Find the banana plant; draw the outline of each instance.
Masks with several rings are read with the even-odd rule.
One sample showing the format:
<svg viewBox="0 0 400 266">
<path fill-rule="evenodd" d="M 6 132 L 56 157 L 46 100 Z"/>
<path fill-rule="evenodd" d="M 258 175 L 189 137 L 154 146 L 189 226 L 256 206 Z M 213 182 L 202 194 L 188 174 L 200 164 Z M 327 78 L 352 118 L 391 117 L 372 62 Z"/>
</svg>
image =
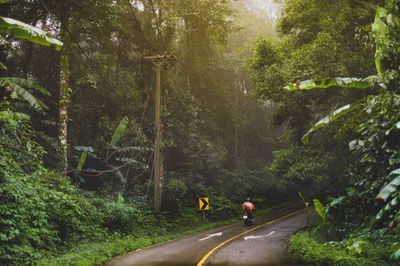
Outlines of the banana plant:
<svg viewBox="0 0 400 266">
<path fill-rule="evenodd" d="M 400 25 L 400 16 L 388 13 L 387 8 L 379 7 L 377 10 L 374 21 L 372 25 L 372 31 L 375 37 L 376 48 L 375 57 L 375 64 L 377 71 L 377 75 L 370 76 L 366 78 L 337 77 L 321 79 L 312 79 L 290 84 L 289 84 L 283 88 L 287 91 L 321 89 L 332 87 L 337 87 L 355 89 L 364 89 L 376 87 L 387 91 L 390 80 L 396 79 L 398 77 L 392 73 L 387 63 L 388 57 L 388 53 L 385 49 L 385 45 L 392 40 L 387 40 L 387 33 Z M 367 98 L 365 98 L 357 101 L 357 102 L 343 106 L 333 111 L 313 125 L 303 137 L 302 140 L 306 144 L 308 141 L 309 135 L 320 128 L 325 127 L 334 121 L 348 113 L 355 110 L 365 102 Z M 390 15 L 390 20 L 386 19 Z"/>
<path fill-rule="evenodd" d="M 120 140 L 124 133 L 129 121 L 127 117 L 124 117 L 120 122 L 110 141 L 106 146 L 106 151 L 103 153 L 90 146 L 75 146 L 74 149 L 82 152 L 77 167 L 77 173 L 81 172 L 85 175 L 91 175 L 100 176 L 106 173 L 112 173 L 117 176 L 122 184 L 126 183 L 126 178 L 122 172 L 125 167 L 132 166 L 141 169 L 148 168 L 147 164 L 141 162 L 127 155 L 136 152 L 145 152 L 151 150 L 150 148 L 133 146 L 123 147 L 117 146 L 118 141 Z M 102 169 L 82 169 L 87 156 L 91 157 L 95 166 L 103 165 Z M 82 178 L 81 182 L 85 182 Z"/>
<path fill-rule="evenodd" d="M 383 201 L 387 202 L 385 206 L 379 211 L 375 218 L 378 220 L 382 219 L 387 213 L 391 212 L 396 211 L 396 209 L 399 205 L 400 201 L 400 190 L 399 192 L 400 184 L 400 168 L 391 172 L 388 177 L 395 176 L 391 181 L 382 188 L 376 198 Z M 400 211 L 397 210 L 394 216 L 394 218 L 389 225 L 390 229 L 394 224 L 398 224 L 400 221 Z"/>
<path fill-rule="evenodd" d="M 400 59 L 400 53 L 392 47 L 398 47 L 399 40 L 398 36 L 400 22 L 400 17 L 398 13 L 399 0 L 387 0 L 385 7 L 378 7 L 372 29 L 372 33 L 374 37 L 376 46 L 375 59 L 375 63 L 377 75 L 368 77 L 363 79 L 357 78 L 341 78 L 339 77 L 319 80 L 313 79 L 287 85 L 284 89 L 288 91 L 317 89 L 335 87 L 361 89 L 372 88 L 379 88 L 381 92 L 388 92 L 393 91 L 397 92 L 400 84 L 400 76 L 398 72 L 398 63 Z M 390 224 L 400 223 L 400 212 L 398 208 L 400 200 L 400 194 L 399 190 L 400 184 L 400 169 L 396 169 L 389 174 L 388 178 L 395 176 L 389 183 L 382 187 L 376 199 L 384 200 L 387 204 L 380 210 L 376 216 L 376 220 L 380 219 L 389 211 L 395 212 L 394 219 Z M 325 127 L 339 118 L 363 105 L 368 98 L 378 99 L 378 96 L 372 95 L 354 103 L 346 105 L 332 112 L 312 126 L 302 138 L 303 143 L 307 143 L 310 134 L 320 128 Z M 400 130 L 400 122 L 397 122 L 395 126 Z M 400 253 L 399 248 L 396 252 Z"/>
<path fill-rule="evenodd" d="M 305 205 L 307 212 L 307 223 L 308 233 L 308 237 L 311 238 L 311 232 L 310 217 L 310 213 L 309 206 L 310 202 L 305 200 L 301 192 L 298 192 L 298 194 L 301 198 L 303 202 L 304 206 Z"/>
<path fill-rule="evenodd" d="M 5 88 L 6 91 L 10 93 L 10 97 L 17 100 L 21 99 L 27 102 L 32 108 L 41 113 L 45 113 L 45 109 L 49 109 L 46 105 L 32 94 L 29 90 L 30 89 L 37 91 L 46 96 L 50 96 L 50 93 L 45 89 L 35 82 L 20 78 L 12 77 L 0 77 L 0 87 Z"/>
<path fill-rule="evenodd" d="M 53 46 L 57 50 L 61 50 L 63 46 L 62 42 L 53 37 L 47 32 L 41 29 L 11 18 L 0 16 L 0 45 L 8 45 L 12 47 L 3 35 L 8 35 L 14 37 L 14 38 L 25 39 L 31 42 L 47 46 Z M 30 93 L 29 90 L 33 89 L 42 93 L 43 95 L 50 96 L 50 93 L 35 82 L 20 78 L 10 77 L 2 77 L 0 80 L 0 87 L 4 88 L 6 91 L 11 93 L 11 98 L 16 99 L 23 99 L 32 107 L 39 112 L 44 113 L 44 109 L 48 109 L 46 105 Z M 7 67 L 0 61 L 0 67 L 7 70 Z M 10 1 L 8 0 L 0 0 L 0 4 L 4 4 Z"/>
</svg>

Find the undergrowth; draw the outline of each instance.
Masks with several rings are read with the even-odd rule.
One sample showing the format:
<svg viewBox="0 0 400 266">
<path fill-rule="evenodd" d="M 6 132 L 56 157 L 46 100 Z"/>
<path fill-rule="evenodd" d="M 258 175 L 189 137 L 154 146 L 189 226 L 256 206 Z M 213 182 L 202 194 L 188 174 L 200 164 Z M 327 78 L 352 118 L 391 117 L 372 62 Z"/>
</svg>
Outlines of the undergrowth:
<svg viewBox="0 0 400 266">
<path fill-rule="evenodd" d="M 364 232 L 364 234 L 360 234 L 356 237 L 351 238 L 340 241 L 324 241 L 324 237 L 315 232 L 311 234 L 311 238 L 308 237 L 308 232 L 302 231 L 292 236 L 289 241 L 290 251 L 294 256 L 297 261 L 311 265 L 398 265 L 398 262 L 390 260 L 388 252 L 391 246 L 386 244 L 391 242 L 383 237 L 377 240 L 377 236 L 380 232 L 377 232 L 375 237 L 373 233 Z"/>
</svg>

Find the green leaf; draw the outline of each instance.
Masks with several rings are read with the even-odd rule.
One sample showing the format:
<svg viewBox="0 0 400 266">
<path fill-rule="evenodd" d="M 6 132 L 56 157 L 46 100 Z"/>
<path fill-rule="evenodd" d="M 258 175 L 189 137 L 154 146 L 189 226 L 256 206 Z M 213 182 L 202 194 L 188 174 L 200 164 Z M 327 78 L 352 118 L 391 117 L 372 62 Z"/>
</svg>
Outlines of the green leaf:
<svg viewBox="0 0 400 266">
<path fill-rule="evenodd" d="M 8 0 L 0 0 L 0 4 L 8 3 L 10 1 Z"/>
<path fill-rule="evenodd" d="M 335 206 L 339 204 L 344 200 L 345 200 L 345 197 L 338 197 L 340 198 L 335 198 L 330 204 L 331 207 Z"/>
<path fill-rule="evenodd" d="M 50 92 L 41 86 L 37 83 L 33 81 L 30 81 L 26 79 L 13 77 L 3 77 L 1 78 L 0 79 L 0 86 L 15 85 L 15 84 L 26 89 L 34 89 L 39 92 L 46 96 L 51 96 Z"/>
<path fill-rule="evenodd" d="M 132 165 L 136 165 L 142 168 L 148 168 L 148 165 L 145 164 L 136 160 L 129 158 L 115 158 L 116 161 L 121 161 L 119 162 L 127 163 Z"/>
<path fill-rule="evenodd" d="M 289 84 L 283 88 L 288 91 L 301 90 L 308 90 L 316 88 L 326 88 L 334 86 L 338 87 L 349 88 L 358 88 L 363 89 L 371 87 L 371 84 L 368 79 L 352 78 L 346 78 L 336 77 L 334 78 L 317 80 L 313 79 L 302 81 L 298 83 Z"/>
<path fill-rule="evenodd" d="M 330 114 L 319 121 L 310 128 L 302 138 L 303 143 L 308 143 L 308 139 L 310 134 L 320 128 L 328 126 L 330 123 L 336 120 L 342 116 L 354 110 L 360 106 L 362 102 L 358 101 L 355 103 L 346 105 L 330 113 Z"/>
<path fill-rule="evenodd" d="M 386 201 L 392 193 L 396 191 L 400 184 L 400 176 L 398 176 L 395 178 L 388 184 L 381 189 L 377 197 L 375 198 L 379 199 L 384 200 Z M 400 169 L 398 169 L 394 171 L 396 171 L 400 170 Z M 392 174 L 394 172 L 393 170 Z"/>
<path fill-rule="evenodd" d="M 309 202 L 305 201 L 305 200 L 301 192 L 298 192 L 299 196 L 301 197 L 303 202 L 308 209 Z"/>
<path fill-rule="evenodd" d="M 398 249 L 394 251 L 393 252 L 389 257 L 393 260 L 400 260 L 400 247 L 398 247 Z"/>
<path fill-rule="evenodd" d="M 44 107 L 48 108 L 42 102 L 35 97 L 29 92 L 20 86 L 16 84 L 13 84 L 12 87 L 13 87 L 13 91 L 11 95 L 12 98 L 17 99 L 20 97 L 24 99 L 26 101 L 36 110 L 40 112 L 44 113 Z"/>
<path fill-rule="evenodd" d="M 117 204 L 119 205 L 123 205 L 124 203 L 124 199 L 121 192 L 119 192 L 118 195 Z"/>
<path fill-rule="evenodd" d="M 83 151 L 80 157 L 80 159 L 77 166 L 77 173 L 79 173 L 81 171 L 85 161 L 87 154 L 87 152 L 85 151 Z"/>
<path fill-rule="evenodd" d="M 107 145 L 107 149 L 108 148 L 115 151 L 116 152 L 122 152 L 120 153 L 128 152 L 132 152 L 136 151 L 141 152 L 150 151 L 153 149 L 149 147 L 146 147 L 133 146 L 125 147 L 120 147 L 113 145 Z"/>
<path fill-rule="evenodd" d="M 388 12 L 385 8 L 379 7 L 378 7 L 376 11 L 374 22 L 371 26 L 372 31 L 375 35 L 375 39 L 377 40 L 382 39 L 386 39 L 389 30 L 385 22 L 384 22 L 388 16 Z M 380 44 L 376 45 L 375 60 L 375 64 L 377 71 L 379 75 L 382 75 L 385 70 L 381 62 L 384 58 L 382 54 L 383 48 Z"/>
<path fill-rule="evenodd" d="M 6 70 L 9 69 L 5 66 L 7 65 L 4 65 L 1 61 L 0 63 L 0 69 Z"/>
<path fill-rule="evenodd" d="M 381 209 L 376 216 L 376 220 L 380 220 L 383 216 L 384 211 L 385 210 Z"/>
<path fill-rule="evenodd" d="M 40 112 L 44 113 L 44 108 L 48 109 L 48 107 L 42 102 L 30 93 L 27 89 L 33 89 L 38 91 L 47 96 L 50 96 L 50 93 L 45 89 L 35 82 L 20 78 L 8 77 L 2 77 L 0 80 L 0 87 L 4 87 L 9 88 L 12 92 L 11 97 L 15 99 L 21 98 L 28 102 L 34 109 Z"/>
<path fill-rule="evenodd" d="M 400 175 L 400 168 L 395 170 L 394 170 L 388 175 L 392 175 L 395 174 Z"/>
<path fill-rule="evenodd" d="M 313 199 L 315 209 L 319 215 L 320 215 L 324 222 L 325 220 L 326 222 L 326 214 L 324 210 L 324 207 L 321 202 L 317 199 Z"/>
<path fill-rule="evenodd" d="M 118 126 L 112 137 L 112 139 L 110 143 L 112 145 L 116 145 L 116 144 L 122 136 L 124 132 L 129 121 L 127 117 L 125 116 L 121 121 Z"/>
<path fill-rule="evenodd" d="M 78 151 L 93 152 L 94 152 L 94 148 L 90 146 L 74 146 L 74 149 Z"/>
<path fill-rule="evenodd" d="M 62 42 L 54 38 L 48 33 L 39 28 L 32 26 L 11 18 L 4 17 L 0 17 L 0 33 L 12 35 L 14 37 L 28 40 L 32 42 L 47 46 L 55 46 L 56 50 L 61 50 L 63 46 Z"/>
</svg>

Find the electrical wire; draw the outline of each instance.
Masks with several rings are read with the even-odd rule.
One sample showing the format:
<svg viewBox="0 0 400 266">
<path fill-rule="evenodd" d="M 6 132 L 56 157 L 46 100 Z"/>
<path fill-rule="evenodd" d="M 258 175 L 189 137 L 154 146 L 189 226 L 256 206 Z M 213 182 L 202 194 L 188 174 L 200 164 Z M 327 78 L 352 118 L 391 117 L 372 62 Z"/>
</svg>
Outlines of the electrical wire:
<svg viewBox="0 0 400 266">
<path fill-rule="evenodd" d="M 155 19 L 156 25 L 159 35 L 160 38 L 163 44 L 165 51 L 167 50 L 167 46 L 165 41 L 163 37 L 162 31 L 160 29 L 160 25 L 158 20 L 157 15 L 154 8 L 153 2 L 154 1 L 150 0 L 150 2 L 152 10 L 153 15 Z"/>
</svg>

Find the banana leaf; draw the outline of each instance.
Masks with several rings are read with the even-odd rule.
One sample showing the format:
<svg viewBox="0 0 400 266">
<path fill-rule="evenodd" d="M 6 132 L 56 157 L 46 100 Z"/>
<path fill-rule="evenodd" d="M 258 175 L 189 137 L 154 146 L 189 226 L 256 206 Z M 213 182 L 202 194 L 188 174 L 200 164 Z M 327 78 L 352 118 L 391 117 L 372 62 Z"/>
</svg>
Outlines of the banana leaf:
<svg viewBox="0 0 400 266">
<path fill-rule="evenodd" d="M 109 165 L 114 172 L 114 173 L 120 180 L 122 184 L 126 183 L 126 178 L 119 169 L 121 168 L 113 165 Z"/>
<path fill-rule="evenodd" d="M 78 163 L 77 169 L 77 173 L 79 173 L 81 171 L 85 161 L 87 154 L 87 152 L 85 151 L 83 152 L 82 153 L 80 159 Z"/>
<path fill-rule="evenodd" d="M 139 166 L 141 168 L 148 168 L 148 165 L 145 164 L 134 159 L 123 157 L 121 158 L 115 158 L 116 161 L 121 161 L 119 162 L 127 163 L 133 165 Z"/>
<path fill-rule="evenodd" d="M 312 79 L 290 84 L 283 88 L 288 91 L 301 90 L 310 90 L 316 88 L 326 88 L 336 86 L 336 87 L 351 88 L 357 88 L 361 89 L 370 88 L 372 84 L 371 83 L 369 78 L 362 79 L 360 78 L 346 78 L 337 77 L 333 78 L 329 78 L 317 80 L 318 79 Z"/>
<path fill-rule="evenodd" d="M 354 102 L 356 103 L 346 105 L 332 112 L 327 116 L 322 119 L 313 125 L 306 133 L 302 138 L 303 143 L 307 144 L 308 142 L 309 135 L 313 132 L 322 127 L 326 127 L 327 126 L 332 122 L 336 120 L 342 116 L 354 110 L 361 105 L 361 101 Z"/>
<path fill-rule="evenodd" d="M 301 198 L 307 209 L 309 205 L 309 203 L 307 200 L 306 202 L 301 192 L 298 192 L 298 194 Z"/>
<path fill-rule="evenodd" d="M 108 143 L 107 148 L 115 151 L 116 152 L 120 152 L 122 153 L 127 152 L 140 151 L 138 152 L 150 151 L 153 149 L 149 147 L 132 146 L 126 147 L 120 147 L 113 145 L 109 144 Z"/>
<path fill-rule="evenodd" d="M 387 200 L 393 192 L 397 191 L 397 189 L 400 185 L 400 175 L 399 175 L 395 178 L 388 184 L 381 189 L 377 197 L 375 198 L 382 200 Z M 394 171 L 390 174 L 398 174 L 398 173 L 400 170 L 400 169 L 398 169 Z"/>
<path fill-rule="evenodd" d="M 46 105 L 37 98 L 30 93 L 27 89 L 34 89 L 38 91 L 47 96 L 50 96 L 50 93 L 45 89 L 36 83 L 25 79 L 9 77 L 0 78 L 0 87 L 10 87 L 12 90 L 11 97 L 14 99 L 22 98 L 23 99 L 30 104 L 31 107 L 40 112 L 44 113 L 44 109 L 49 109 Z"/>
<path fill-rule="evenodd" d="M 46 96 L 51 96 L 50 92 L 41 86 L 37 83 L 33 81 L 30 81 L 26 79 L 13 77 L 3 77 L 1 78 L 0 79 L 0 86 L 4 87 L 7 86 L 11 85 L 12 86 L 16 84 L 23 88 L 28 89 L 34 89 L 39 92 Z"/>
<path fill-rule="evenodd" d="M 376 220 L 380 220 L 384 215 L 386 213 L 389 211 L 393 210 L 398 204 L 400 200 L 399 197 L 400 196 L 396 196 L 380 210 L 376 216 Z"/>
<path fill-rule="evenodd" d="M 316 212 L 320 215 L 324 222 L 325 220 L 326 222 L 326 214 L 324 210 L 324 207 L 321 202 L 317 199 L 313 199 L 314 205 Z"/>
<path fill-rule="evenodd" d="M 94 148 L 90 146 L 74 146 L 74 149 L 78 151 L 93 152 L 94 152 Z"/>
<path fill-rule="evenodd" d="M 33 95 L 23 88 L 16 84 L 13 85 L 13 91 L 11 95 L 12 98 L 15 99 L 22 98 L 26 101 L 36 110 L 42 113 L 44 113 L 44 106 L 47 110 L 48 108 L 48 107 L 38 99 L 35 97 Z"/>
<path fill-rule="evenodd" d="M 30 25 L 11 18 L 4 17 L 0 17 L 0 33 L 12 35 L 14 37 L 28 40 L 32 42 L 47 46 L 54 46 L 56 50 L 61 50 L 63 46 L 62 42 L 54 38 L 48 33 L 39 28 Z"/>
<path fill-rule="evenodd" d="M 112 145 L 116 145 L 116 144 L 122 136 L 124 132 L 129 121 L 127 117 L 125 116 L 121 121 L 118 126 L 112 137 L 110 144 Z"/>
</svg>

